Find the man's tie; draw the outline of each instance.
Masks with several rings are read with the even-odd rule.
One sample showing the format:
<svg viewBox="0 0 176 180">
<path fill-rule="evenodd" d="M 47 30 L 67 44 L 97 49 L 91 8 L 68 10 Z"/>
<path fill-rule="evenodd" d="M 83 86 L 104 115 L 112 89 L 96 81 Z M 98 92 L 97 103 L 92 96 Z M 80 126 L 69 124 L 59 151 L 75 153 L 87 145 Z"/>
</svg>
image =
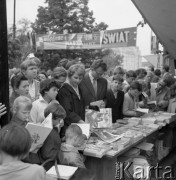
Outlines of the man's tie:
<svg viewBox="0 0 176 180">
<path fill-rule="evenodd" d="M 93 79 L 93 86 L 95 94 L 96 97 L 97 95 L 97 80 L 95 79 Z"/>
</svg>

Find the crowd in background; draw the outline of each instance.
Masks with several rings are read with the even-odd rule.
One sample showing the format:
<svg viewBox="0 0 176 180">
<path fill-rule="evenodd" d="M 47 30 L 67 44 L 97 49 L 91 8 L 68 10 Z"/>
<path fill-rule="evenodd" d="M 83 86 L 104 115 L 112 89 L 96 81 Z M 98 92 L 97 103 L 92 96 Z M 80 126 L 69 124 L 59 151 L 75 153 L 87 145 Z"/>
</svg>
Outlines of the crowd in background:
<svg viewBox="0 0 176 180">
<path fill-rule="evenodd" d="M 112 108 L 112 119 L 113 123 L 125 117 L 138 117 L 144 114 L 135 110 L 139 107 L 142 108 L 149 108 L 148 102 L 154 102 L 153 110 L 161 111 L 176 112 L 176 81 L 173 76 L 169 73 L 169 66 L 163 65 L 162 69 L 155 69 L 152 65 L 146 69 L 142 68 L 126 71 L 121 67 L 115 67 L 112 73 L 107 74 L 107 65 L 100 59 L 94 60 L 90 68 L 86 69 L 84 65 L 80 62 L 76 62 L 68 64 L 61 63 L 51 71 L 51 70 L 46 71 L 40 70 L 40 62 L 37 58 L 33 57 L 23 61 L 19 69 L 14 69 L 9 71 L 10 87 L 10 104 L 11 120 L 9 124 L 0 131 L 0 155 L 4 158 L 0 158 L 0 164 L 2 164 L 4 173 L 3 174 L 0 166 L 0 176 L 9 179 L 14 173 L 22 175 L 25 173 L 24 179 L 26 179 L 26 171 L 30 170 L 36 179 L 42 179 L 45 175 L 44 170 L 33 164 L 43 165 L 47 171 L 56 161 L 60 164 L 75 166 L 82 168 L 86 168 L 85 163 L 85 157 L 77 150 L 77 146 L 80 146 L 86 138 L 82 133 L 81 129 L 74 123 L 84 123 L 85 119 L 85 109 L 88 108 L 95 110 L 99 110 L 99 108 Z M 36 144 L 36 147 L 31 147 L 31 141 L 29 134 L 25 128 L 26 124 L 30 121 L 37 124 L 41 124 L 50 113 L 52 114 L 53 129 L 43 144 Z M 95 106 L 92 102 L 103 100 L 100 106 Z M 0 104 L 0 113 L 5 113 L 4 105 Z M 22 168 L 17 173 L 17 169 L 25 166 L 26 169 Z M 89 179 L 94 178 L 89 175 Z M 49 163 L 44 163 L 49 160 Z"/>
</svg>

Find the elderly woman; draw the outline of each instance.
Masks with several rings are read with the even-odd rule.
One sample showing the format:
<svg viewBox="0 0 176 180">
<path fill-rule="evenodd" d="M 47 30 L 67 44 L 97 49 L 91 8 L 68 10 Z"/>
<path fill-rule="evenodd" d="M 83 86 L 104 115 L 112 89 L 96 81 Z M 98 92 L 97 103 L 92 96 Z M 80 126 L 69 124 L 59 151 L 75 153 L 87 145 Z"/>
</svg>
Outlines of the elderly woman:
<svg viewBox="0 0 176 180">
<path fill-rule="evenodd" d="M 85 115 L 85 109 L 84 102 L 82 97 L 82 93 L 78 86 L 81 81 L 82 81 L 83 77 L 84 77 L 85 71 L 84 65 L 80 64 L 74 64 L 76 65 L 72 65 L 68 70 L 68 74 L 66 82 L 63 85 L 60 89 L 57 96 L 57 99 L 64 108 L 66 112 L 66 117 L 64 120 L 64 127 L 62 131 L 61 136 L 65 134 L 65 131 L 68 126 L 72 123 L 84 123 Z"/>
</svg>

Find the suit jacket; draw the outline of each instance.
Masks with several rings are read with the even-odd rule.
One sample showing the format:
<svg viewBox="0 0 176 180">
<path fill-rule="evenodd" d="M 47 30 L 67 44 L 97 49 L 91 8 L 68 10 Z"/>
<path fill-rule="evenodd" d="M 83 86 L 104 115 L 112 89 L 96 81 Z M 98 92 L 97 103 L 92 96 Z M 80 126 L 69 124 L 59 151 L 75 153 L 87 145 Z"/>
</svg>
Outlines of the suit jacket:
<svg viewBox="0 0 176 180">
<path fill-rule="evenodd" d="M 106 101 L 106 108 L 112 108 L 112 122 L 115 123 L 117 119 L 123 119 L 123 111 L 122 113 L 123 106 L 124 96 L 124 92 L 122 91 L 118 90 L 117 94 L 117 98 L 116 99 L 111 89 L 109 89 L 107 90 Z"/>
<path fill-rule="evenodd" d="M 94 89 L 89 76 L 89 72 L 88 74 L 87 72 L 84 78 L 81 82 L 79 86 L 82 92 L 83 98 L 85 103 L 85 107 L 86 106 L 90 105 L 90 103 L 95 101 L 102 100 L 106 99 L 107 87 L 107 80 L 104 78 L 99 78 L 97 81 L 97 97 L 95 94 Z"/>
<path fill-rule="evenodd" d="M 63 107 L 65 109 L 66 113 L 66 118 L 64 119 L 64 123 L 68 126 L 72 123 L 78 123 L 79 120 L 84 120 L 85 118 L 85 107 L 84 102 L 82 97 L 82 93 L 80 89 L 79 88 L 80 99 L 74 90 L 68 83 L 64 83 L 64 84 L 59 91 L 57 96 L 56 98 Z"/>
</svg>

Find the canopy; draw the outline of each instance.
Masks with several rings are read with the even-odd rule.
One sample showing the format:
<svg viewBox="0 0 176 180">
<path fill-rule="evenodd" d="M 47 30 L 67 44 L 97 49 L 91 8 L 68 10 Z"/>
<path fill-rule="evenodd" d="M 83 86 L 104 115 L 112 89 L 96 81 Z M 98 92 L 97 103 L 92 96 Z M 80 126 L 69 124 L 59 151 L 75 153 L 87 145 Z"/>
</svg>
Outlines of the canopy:
<svg viewBox="0 0 176 180">
<path fill-rule="evenodd" d="M 142 15 L 145 21 L 146 21 L 157 36 L 166 49 L 170 54 L 172 56 L 176 59 L 176 0 L 131 0 Z"/>
</svg>

